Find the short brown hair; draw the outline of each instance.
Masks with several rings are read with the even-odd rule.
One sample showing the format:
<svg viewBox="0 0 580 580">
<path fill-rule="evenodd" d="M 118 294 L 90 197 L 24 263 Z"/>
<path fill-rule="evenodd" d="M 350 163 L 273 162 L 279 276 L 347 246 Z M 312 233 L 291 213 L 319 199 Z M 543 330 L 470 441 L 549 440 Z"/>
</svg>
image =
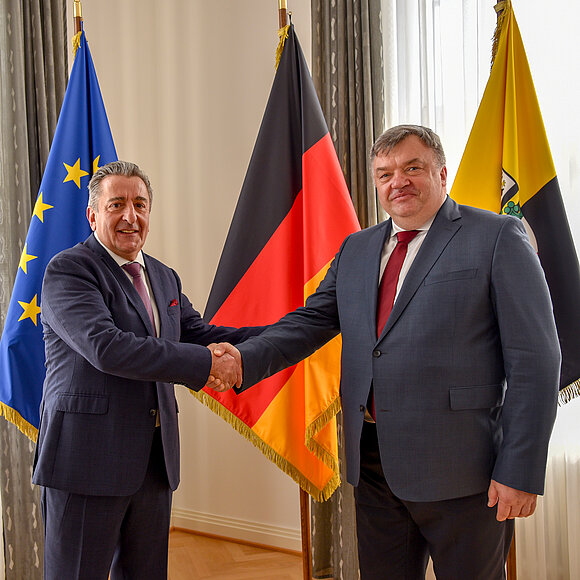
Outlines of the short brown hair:
<svg viewBox="0 0 580 580">
<path fill-rule="evenodd" d="M 443 168 L 446 164 L 446 158 L 439 136 L 429 128 L 417 125 L 399 125 L 388 129 L 376 140 L 371 149 L 369 154 L 371 166 L 376 156 L 387 154 L 398 144 L 408 137 L 413 135 L 417 137 L 428 147 L 433 150 L 439 168 Z"/>
</svg>

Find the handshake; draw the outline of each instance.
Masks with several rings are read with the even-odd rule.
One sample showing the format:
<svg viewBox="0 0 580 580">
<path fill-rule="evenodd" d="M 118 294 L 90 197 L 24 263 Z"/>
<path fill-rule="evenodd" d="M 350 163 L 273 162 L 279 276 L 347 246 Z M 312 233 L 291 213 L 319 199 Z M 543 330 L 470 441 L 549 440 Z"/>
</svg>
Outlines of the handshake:
<svg viewBox="0 0 580 580">
<path fill-rule="evenodd" d="M 243 379 L 243 374 L 241 354 L 236 347 L 228 343 L 212 343 L 206 347 L 212 352 L 212 365 L 206 386 L 211 388 L 217 392 L 224 392 L 235 386 L 240 387 Z"/>
</svg>

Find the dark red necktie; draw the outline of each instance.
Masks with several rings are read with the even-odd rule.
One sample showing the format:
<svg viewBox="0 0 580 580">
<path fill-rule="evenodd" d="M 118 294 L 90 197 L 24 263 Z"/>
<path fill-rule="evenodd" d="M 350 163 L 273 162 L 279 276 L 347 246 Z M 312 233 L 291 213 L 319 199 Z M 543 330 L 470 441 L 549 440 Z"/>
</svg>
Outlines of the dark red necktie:
<svg viewBox="0 0 580 580">
<path fill-rule="evenodd" d="M 418 233 L 417 229 L 416 230 L 402 231 L 397 233 L 397 243 L 387 262 L 379 287 L 377 305 L 377 338 L 381 335 L 393 307 L 400 273 L 405 258 L 407 253 L 408 244 Z M 371 388 L 369 399 L 369 411 L 372 417 L 376 420 L 373 389 Z"/>
<path fill-rule="evenodd" d="M 408 245 L 418 233 L 417 229 L 408 231 L 401 231 L 397 233 L 397 244 L 390 256 L 380 283 L 378 294 L 377 307 L 377 337 L 380 336 L 392 309 L 394 302 L 400 273 L 407 251 Z"/>
<path fill-rule="evenodd" d="M 155 329 L 155 321 L 151 301 L 144 282 L 141 272 L 141 265 L 137 262 L 133 262 L 122 265 L 122 268 L 129 273 L 133 280 L 133 283 L 143 302 L 149 315 L 151 321 L 154 329 Z"/>
</svg>

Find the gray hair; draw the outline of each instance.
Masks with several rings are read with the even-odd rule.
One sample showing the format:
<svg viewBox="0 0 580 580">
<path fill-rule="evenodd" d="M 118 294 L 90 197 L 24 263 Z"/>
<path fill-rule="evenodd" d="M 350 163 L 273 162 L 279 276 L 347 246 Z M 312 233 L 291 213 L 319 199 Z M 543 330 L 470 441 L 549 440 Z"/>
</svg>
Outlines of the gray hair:
<svg viewBox="0 0 580 580">
<path fill-rule="evenodd" d="M 93 175 L 88 185 L 89 193 L 89 199 L 88 204 L 95 212 L 98 211 L 98 201 L 102 192 L 101 186 L 104 179 L 110 176 L 139 177 L 144 183 L 147 189 L 149 197 L 149 205 L 151 209 L 153 194 L 151 185 L 148 177 L 136 164 L 125 161 L 114 161 L 99 168 Z"/>
<path fill-rule="evenodd" d="M 416 136 L 429 148 L 434 152 L 436 161 L 441 169 L 446 165 L 446 161 L 445 154 L 439 136 L 429 128 L 417 125 L 399 125 L 388 129 L 376 140 L 371 149 L 369 154 L 371 166 L 375 158 L 379 155 L 386 155 L 397 145 L 410 136 Z"/>
</svg>

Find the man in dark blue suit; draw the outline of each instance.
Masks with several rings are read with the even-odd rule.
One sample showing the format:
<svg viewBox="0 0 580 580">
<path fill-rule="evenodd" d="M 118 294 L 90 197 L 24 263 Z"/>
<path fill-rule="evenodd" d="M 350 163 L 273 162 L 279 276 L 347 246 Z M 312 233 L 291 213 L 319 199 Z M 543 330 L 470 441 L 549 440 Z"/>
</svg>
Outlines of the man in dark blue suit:
<svg viewBox="0 0 580 580">
<path fill-rule="evenodd" d="M 100 168 L 90 181 L 87 215 L 93 233 L 86 241 L 53 257 L 47 268 L 42 290 L 42 312 L 47 368 L 33 478 L 33 482 L 42 486 L 42 503 L 45 526 L 45 580 L 106 580 L 110 572 L 112 580 L 124 578 L 159 580 L 166 578 L 169 523 L 172 493 L 179 484 L 179 445 L 177 409 L 173 383 L 180 383 L 199 391 L 212 375 L 220 392 L 242 381 L 233 357 L 221 362 L 206 346 L 222 339 L 237 342 L 259 332 L 258 328 L 237 329 L 207 325 L 184 295 L 176 272 L 141 251 L 148 234 L 152 192 L 148 177 L 134 164 L 117 161 Z"/>
<path fill-rule="evenodd" d="M 548 443 L 555 415 L 560 365 L 560 352 L 548 287 L 536 254 L 520 220 L 457 204 L 446 195 L 447 170 L 444 153 L 438 136 L 423 126 L 397 126 L 383 133 L 371 151 L 372 170 L 380 203 L 391 219 L 346 238 L 322 283 L 303 307 L 289 314 L 258 336 L 238 345 L 244 369 L 243 389 L 307 356 L 341 331 L 342 335 L 341 396 L 348 481 L 355 487 L 360 568 L 363 580 L 418 580 L 424 577 L 429 554 L 439 580 L 498 580 L 505 577 L 505 560 L 513 531 L 513 519 L 533 514 L 537 495 L 543 493 Z M 379 288 L 382 275 L 392 281 L 390 303 L 379 306 Z M 240 356 L 232 347 L 220 345 L 217 351 Z M 391 266 L 391 257 L 401 257 L 396 271 Z M 406 254 L 394 248 L 406 244 Z"/>
</svg>

